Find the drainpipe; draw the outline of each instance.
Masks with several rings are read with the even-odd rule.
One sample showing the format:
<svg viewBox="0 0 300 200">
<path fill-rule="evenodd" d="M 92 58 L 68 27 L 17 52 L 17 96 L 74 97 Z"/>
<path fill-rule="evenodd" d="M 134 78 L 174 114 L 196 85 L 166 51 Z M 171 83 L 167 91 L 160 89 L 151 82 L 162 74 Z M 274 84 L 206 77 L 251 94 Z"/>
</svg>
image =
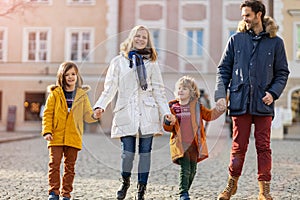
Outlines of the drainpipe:
<svg viewBox="0 0 300 200">
<path fill-rule="evenodd" d="M 269 8 L 268 13 L 269 11 L 269 16 L 273 18 L 274 18 L 274 0 L 268 0 Z"/>
</svg>

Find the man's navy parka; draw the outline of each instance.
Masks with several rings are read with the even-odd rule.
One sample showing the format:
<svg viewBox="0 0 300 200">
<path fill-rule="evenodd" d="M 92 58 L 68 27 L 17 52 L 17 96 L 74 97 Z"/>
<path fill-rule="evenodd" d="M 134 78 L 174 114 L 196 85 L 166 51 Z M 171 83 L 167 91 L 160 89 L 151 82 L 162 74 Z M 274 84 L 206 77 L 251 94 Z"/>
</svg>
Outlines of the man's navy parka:
<svg viewBox="0 0 300 200">
<path fill-rule="evenodd" d="M 276 35 L 278 28 L 273 19 L 265 16 L 263 25 L 265 30 L 258 35 L 256 35 L 250 30 L 246 30 L 245 24 L 242 20 L 239 25 L 238 32 L 231 37 L 228 42 L 227 47 L 224 52 L 217 71 L 217 79 L 215 95 L 215 101 L 221 98 L 226 98 L 227 91 L 229 88 L 229 113 L 231 116 L 240 115 L 248 113 L 253 115 L 266 116 L 274 116 L 274 102 L 270 105 L 265 105 L 262 99 L 268 91 L 273 97 L 274 101 L 279 98 L 286 85 L 289 73 L 288 65 L 284 45 L 283 40 Z"/>
</svg>

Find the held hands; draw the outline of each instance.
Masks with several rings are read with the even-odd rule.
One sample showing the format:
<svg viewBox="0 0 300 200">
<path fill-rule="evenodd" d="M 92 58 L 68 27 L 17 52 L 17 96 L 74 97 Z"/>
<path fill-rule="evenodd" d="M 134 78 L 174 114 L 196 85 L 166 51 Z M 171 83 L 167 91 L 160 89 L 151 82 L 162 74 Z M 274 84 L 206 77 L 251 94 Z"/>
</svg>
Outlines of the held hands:
<svg viewBox="0 0 300 200">
<path fill-rule="evenodd" d="M 216 103 L 216 109 L 217 111 L 222 113 L 225 112 L 227 106 L 226 105 L 226 99 L 224 98 L 219 99 Z"/>
<path fill-rule="evenodd" d="M 96 119 L 100 119 L 102 114 L 104 111 L 104 110 L 100 108 L 96 108 L 94 111 L 93 117 Z"/>
<path fill-rule="evenodd" d="M 262 99 L 263 102 L 267 105 L 271 105 L 272 104 L 274 100 L 272 95 L 268 92 L 266 92 L 266 94 Z"/>
<path fill-rule="evenodd" d="M 164 121 L 164 123 L 168 125 L 174 125 L 176 121 L 176 117 L 172 114 L 166 114 L 164 118 L 165 123 Z"/>
</svg>

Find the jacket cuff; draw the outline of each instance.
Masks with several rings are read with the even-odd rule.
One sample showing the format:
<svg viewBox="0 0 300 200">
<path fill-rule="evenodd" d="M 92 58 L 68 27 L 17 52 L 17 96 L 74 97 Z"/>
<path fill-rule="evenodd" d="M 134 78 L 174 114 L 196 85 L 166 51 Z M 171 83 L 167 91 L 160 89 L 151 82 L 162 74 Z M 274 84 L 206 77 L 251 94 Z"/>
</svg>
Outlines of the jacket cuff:
<svg viewBox="0 0 300 200">
<path fill-rule="evenodd" d="M 44 132 L 43 137 L 49 134 L 52 135 L 52 133 L 45 133 Z"/>
<path fill-rule="evenodd" d="M 278 99 L 277 95 L 273 92 L 271 91 L 267 91 L 272 95 L 273 99 L 274 100 Z"/>
</svg>

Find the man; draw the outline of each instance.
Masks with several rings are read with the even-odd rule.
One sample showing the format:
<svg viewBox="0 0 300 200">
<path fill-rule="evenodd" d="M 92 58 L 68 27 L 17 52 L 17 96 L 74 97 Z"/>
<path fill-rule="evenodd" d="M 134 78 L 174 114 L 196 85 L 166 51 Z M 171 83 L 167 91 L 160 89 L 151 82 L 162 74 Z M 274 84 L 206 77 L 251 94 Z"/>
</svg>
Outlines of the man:
<svg viewBox="0 0 300 200">
<path fill-rule="evenodd" d="M 217 79 L 215 95 L 217 106 L 222 107 L 226 106 L 226 92 L 229 88 L 229 113 L 233 121 L 233 134 L 231 151 L 230 156 L 228 183 L 225 189 L 218 197 L 219 200 L 229 200 L 231 196 L 236 193 L 238 180 L 241 173 L 249 141 L 251 125 L 253 123 L 255 127 L 254 135 L 257 154 L 258 170 L 258 182 L 260 190 L 258 200 L 272 200 L 270 193 L 271 169 L 272 162 L 271 157 L 270 141 L 271 123 L 274 116 L 274 101 L 277 100 L 285 88 L 289 73 L 283 40 L 276 35 L 278 28 L 274 21 L 269 17 L 265 17 L 265 6 L 260 0 L 246 0 L 240 5 L 243 20 L 239 23 L 238 32 L 231 37 L 224 52 L 217 71 Z"/>
</svg>

